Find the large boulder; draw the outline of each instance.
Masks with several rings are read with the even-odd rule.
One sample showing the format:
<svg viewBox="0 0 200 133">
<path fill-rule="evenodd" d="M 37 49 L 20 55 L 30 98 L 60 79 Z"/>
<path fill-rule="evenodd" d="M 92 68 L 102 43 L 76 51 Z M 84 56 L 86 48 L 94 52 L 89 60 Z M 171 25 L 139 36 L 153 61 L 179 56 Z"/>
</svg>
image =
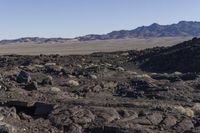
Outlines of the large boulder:
<svg viewBox="0 0 200 133">
<path fill-rule="evenodd" d="M 20 83 L 29 83 L 31 81 L 31 77 L 30 74 L 25 71 L 22 70 L 22 72 L 21 70 L 17 76 L 17 82 Z"/>
<path fill-rule="evenodd" d="M 0 122 L 0 133 L 16 133 L 15 129 L 12 125 L 2 122 Z"/>
<path fill-rule="evenodd" d="M 82 127 L 76 124 L 70 124 L 69 126 L 65 126 L 64 129 L 64 133 L 82 133 Z"/>
<path fill-rule="evenodd" d="M 42 85 L 53 85 L 53 77 L 52 76 L 49 76 L 45 77 L 42 81 Z"/>
<path fill-rule="evenodd" d="M 27 85 L 26 85 L 25 89 L 29 91 L 36 90 L 38 89 L 38 85 L 37 82 L 33 81 L 34 82 L 31 82 Z"/>
</svg>

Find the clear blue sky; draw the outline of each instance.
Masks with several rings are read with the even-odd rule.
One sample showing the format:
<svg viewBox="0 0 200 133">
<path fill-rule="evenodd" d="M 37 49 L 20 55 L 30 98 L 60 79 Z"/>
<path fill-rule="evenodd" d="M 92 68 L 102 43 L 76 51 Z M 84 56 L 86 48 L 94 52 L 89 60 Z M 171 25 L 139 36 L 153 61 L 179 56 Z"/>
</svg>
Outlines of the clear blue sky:
<svg viewBox="0 0 200 133">
<path fill-rule="evenodd" d="M 0 39 L 9 39 L 13 38 L 38 36 L 39 37 L 73 37 L 87 34 L 94 33 L 100 34 L 109 32 L 114 30 L 129 29 L 133 29 L 139 26 L 145 25 L 149 25 L 155 22 L 161 24 L 167 24 L 176 23 L 181 20 L 200 21 L 200 0 L 0 0 Z"/>
</svg>

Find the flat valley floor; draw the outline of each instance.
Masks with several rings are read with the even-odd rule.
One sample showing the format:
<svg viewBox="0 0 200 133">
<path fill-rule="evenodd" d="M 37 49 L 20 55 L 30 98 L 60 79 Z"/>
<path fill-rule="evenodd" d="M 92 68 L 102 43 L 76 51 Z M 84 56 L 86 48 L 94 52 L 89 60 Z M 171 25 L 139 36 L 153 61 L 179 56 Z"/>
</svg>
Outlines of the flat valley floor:
<svg viewBox="0 0 200 133">
<path fill-rule="evenodd" d="M 26 55 L 53 54 L 67 55 L 84 54 L 90 54 L 96 52 L 107 52 L 120 51 L 133 50 L 131 49 L 141 50 L 158 46 L 171 46 L 181 42 L 184 41 L 191 39 L 191 37 L 163 37 L 161 38 L 140 39 L 132 38 L 134 39 L 121 39 L 113 40 L 93 41 L 87 41 L 83 42 L 75 41 L 68 41 L 64 43 L 58 43 L 46 44 L 48 43 L 43 44 L 27 43 L 22 43 L 12 44 L 0 45 L 0 54 L 3 55 L 17 54 L 18 55 Z"/>
</svg>

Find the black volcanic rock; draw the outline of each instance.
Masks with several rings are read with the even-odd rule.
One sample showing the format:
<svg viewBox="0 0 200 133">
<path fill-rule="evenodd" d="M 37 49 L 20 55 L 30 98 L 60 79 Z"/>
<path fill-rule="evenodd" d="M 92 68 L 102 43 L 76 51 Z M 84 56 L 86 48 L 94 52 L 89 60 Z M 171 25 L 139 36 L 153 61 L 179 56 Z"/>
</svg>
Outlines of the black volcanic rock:
<svg viewBox="0 0 200 133">
<path fill-rule="evenodd" d="M 80 37 L 76 38 L 79 39 L 81 41 L 100 40 L 116 39 L 131 38 L 140 38 L 159 37 L 165 37 L 184 36 L 199 36 L 200 34 L 200 22 L 186 21 L 180 21 L 179 23 L 170 25 L 160 25 L 156 23 L 153 24 L 149 26 L 145 26 L 139 27 L 133 30 L 126 30 L 114 31 L 107 34 L 101 35 L 97 35 L 93 34 Z"/>
<path fill-rule="evenodd" d="M 136 60 L 137 60 L 141 63 L 140 66 L 143 70 L 154 72 L 173 72 L 177 71 L 184 72 L 200 72 L 200 39 L 194 38 L 194 39 L 179 44 L 172 47 L 164 48 L 155 48 L 146 50 L 139 56 L 138 56 Z"/>
<path fill-rule="evenodd" d="M 30 133 L 34 132 L 41 133 L 136 133 L 148 133 L 195 132 L 199 132 L 200 126 L 199 118 L 200 114 L 200 75 L 199 71 L 200 61 L 200 39 L 194 38 L 195 39 L 167 48 L 155 48 L 138 51 L 134 50 L 130 51 L 121 51 L 109 53 L 105 53 L 101 52 L 88 55 L 73 55 L 69 56 L 47 55 L 28 56 L 22 55 L 0 55 L 0 72 L 0 132 Z M 148 71 L 159 71 L 162 73 L 151 73 Z M 182 72 L 168 73 L 170 71 L 180 71 Z"/>
</svg>

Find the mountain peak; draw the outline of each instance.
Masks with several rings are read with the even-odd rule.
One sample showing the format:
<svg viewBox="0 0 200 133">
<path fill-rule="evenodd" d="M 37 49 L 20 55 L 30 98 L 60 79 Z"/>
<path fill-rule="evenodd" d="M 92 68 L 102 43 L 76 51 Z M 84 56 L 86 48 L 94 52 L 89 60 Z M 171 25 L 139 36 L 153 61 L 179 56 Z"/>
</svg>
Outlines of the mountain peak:
<svg viewBox="0 0 200 133">
<path fill-rule="evenodd" d="M 161 26 L 157 23 L 154 23 L 149 26 L 153 27 L 152 26 L 154 27 L 157 26 Z"/>
<path fill-rule="evenodd" d="M 91 38 L 87 36 L 78 37 L 79 40 L 81 41 L 100 40 L 116 39 L 131 38 L 143 38 L 162 37 L 177 37 L 188 36 L 192 37 L 200 36 L 200 22 L 190 21 L 181 21 L 176 24 L 166 25 L 160 25 L 156 23 L 154 23 L 148 26 L 144 26 L 131 30 L 123 30 L 111 32 L 107 34 L 103 35 L 96 35 Z"/>
<path fill-rule="evenodd" d="M 131 30 L 125 30 L 113 31 L 107 34 L 100 35 L 96 34 L 92 34 L 84 36 L 73 38 L 75 39 L 61 38 L 48 38 L 30 37 L 26 37 L 18 39 L 12 40 L 4 40 L 0 41 L 0 44 L 20 43 L 39 43 L 37 44 L 44 43 L 63 43 L 68 40 L 90 41 L 93 40 L 104 40 L 115 39 L 134 38 L 146 38 L 165 37 L 187 37 L 185 36 L 192 37 L 196 37 L 200 36 L 200 22 L 194 21 L 181 21 L 176 24 L 166 25 L 161 25 L 157 23 L 154 23 L 148 26 L 144 26 Z"/>
<path fill-rule="evenodd" d="M 179 21 L 178 24 L 186 24 L 197 23 L 195 22 L 199 23 L 196 21 Z"/>
</svg>

